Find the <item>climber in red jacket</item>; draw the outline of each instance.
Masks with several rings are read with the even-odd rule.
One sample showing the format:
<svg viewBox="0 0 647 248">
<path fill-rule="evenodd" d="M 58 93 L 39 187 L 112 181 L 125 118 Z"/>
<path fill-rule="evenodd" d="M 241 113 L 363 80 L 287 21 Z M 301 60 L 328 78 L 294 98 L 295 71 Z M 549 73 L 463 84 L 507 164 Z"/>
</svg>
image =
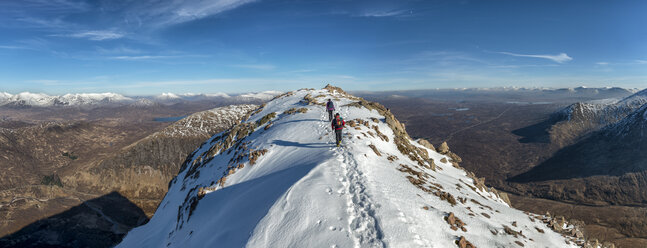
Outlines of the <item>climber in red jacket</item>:
<svg viewBox="0 0 647 248">
<path fill-rule="evenodd" d="M 339 147 L 341 143 L 342 135 L 342 131 L 345 125 L 345 121 L 341 118 L 339 113 L 337 113 L 336 112 L 335 117 L 332 121 L 331 125 L 333 130 L 335 131 L 336 137 L 336 143 L 337 147 Z"/>
</svg>

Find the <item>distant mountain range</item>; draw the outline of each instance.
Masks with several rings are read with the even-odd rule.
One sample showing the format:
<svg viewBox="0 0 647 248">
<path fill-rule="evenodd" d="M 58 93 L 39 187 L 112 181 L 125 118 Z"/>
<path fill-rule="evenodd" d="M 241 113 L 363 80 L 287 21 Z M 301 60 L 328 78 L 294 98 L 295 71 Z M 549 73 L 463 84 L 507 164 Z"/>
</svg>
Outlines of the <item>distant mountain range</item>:
<svg viewBox="0 0 647 248">
<path fill-rule="evenodd" d="M 573 88 L 536 88 L 514 87 L 474 88 L 459 88 L 437 89 L 414 90 L 392 91 L 355 91 L 354 93 L 361 96 L 375 99 L 394 98 L 412 97 L 415 98 L 425 98 L 435 100 L 470 101 L 501 101 L 509 103 L 526 104 L 535 102 L 548 103 L 567 103 L 588 101 L 598 99 L 615 98 L 619 98 L 636 93 L 639 89 L 628 89 L 616 87 L 610 87 L 590 88 L 582 86 Z"/>
<path fill-rule="evenodd" d="M 126 96 L 115 93 L 87 93 L 56 95 L 50 95 L 39 93 L 24 92 L 16 94 L 12 94 L 4 92 L 0 92 L 0 106 L 27 107 L 44 107 L 67 106 L 92 106 L 115 105 L 152 106 L 159 104 L 171 104 L 190 101 L 215 101 L 228 100 L 233 102 L 255 100 L 267 101 L 271 99 L 275 96 L 282 93 L 278 91 L 263 91 L 265 92 L 239 94 L 231 95 L 223 93 L 207 94 L 195 94 L 191 93 L 183 94 L 165 93 L 154 96 Z"/>
</svg>

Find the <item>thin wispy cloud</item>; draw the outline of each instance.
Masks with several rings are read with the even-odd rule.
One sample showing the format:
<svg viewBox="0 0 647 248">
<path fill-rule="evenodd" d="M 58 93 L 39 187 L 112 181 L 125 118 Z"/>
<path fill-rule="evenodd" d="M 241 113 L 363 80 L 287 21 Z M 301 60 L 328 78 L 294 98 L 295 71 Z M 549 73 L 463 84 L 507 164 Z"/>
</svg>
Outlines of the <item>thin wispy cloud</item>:
<svg viewBox="0 0 647 248">
<path fill-rule="evenodd" d="M 405 15 L 411 12 L 410 10 L 369 10 L 363 12 L 359 14 L 359 16 L 364 17 L 389 17 Z"/>
<path fill-rule="evenodd" d="M 192 58 L 206 58 L 210 56 L 202 55 L 180 54 L 178 55 L 134 55 L 112 56 L 106 58 L 113 60 L 134 61 L 148 61 L 163 60 L 169 59 Z"/>
<path fill-rule="evenodd" d="M 251 69 L 262 70 L 272 70 L 276 68 L 276 66 L 269 64 L 240 64 L 238 65 L 233 65 L 234 67 Z"/>
<path fill-rule="evenodd" d="M 573 58 L 569 56 L 565 53 L 561 53 L 556 55 L 550 55 L 536 54 L 538 55 L 532 54 L 520 54 L 508 52 L 499 52 L 497 53 L 518 57 L 522 57 L 539 58 L 551 60 L 558 63 L 564 63 L 572 60 Z"/>
<path fill-rule="evenodd" d="M 605 66 L 610 64 L 607 62 L 596 62 L 596 65 L 600 65 Z"/>
<path fill-rule="evenodd" d="M 406 59 L 400 61 L 397 63 L 403 64 L 407 64 L 416 66 L 420 66 L 421 64 L 437 66 L 455 66 L 459 65 L 474 64 L 491 65 L 493 64 L 483 59 L 479 58 L 467 53 L 462 52 L 450 51 L 422 51 Z"/>
<path fill-rule="evenodd" d="M 110 30 L 94 30 L 90 31 L 85 31 L 71 34 L 67 35 L 56 35 L 59 36 L 67 36 L 75 38 L 82 38 L 95 41 L 112 40 L 121 38 L 125 36 L 125 34 L 118 32 Z"/>
<path fill-rule="evenodd" d="M 9 28 L 25 28 L 40 29 L 48 35 L 61 37 L 80 38 L 96 41 L 112 40 L 122 38 L 127 34 L 137 32 L 144 33 L 167 27 L 171 25 L 202 19 L 228 11 L 249 3 L 255 2 L 257 0 L 212 0 L 208 1 L 200 0 L 170 1 L 145 0 L 131 1 L 104 1 L 95 5 L 90 1 L 54 0 L 26 0 L 24 1 L 0 1 L 0 26 L 5 26 Z M 84 18 L 91 18 L 92 21 L 79 21 Z"/>
<path fill-rule="evenodd" d="M 142 50 L 124 46 L 121 46 L 110 48 L 101 47 L 97 46 L 96 51 L 101 54 L 139 54 L 144 52 Z"/>
<path fill-rule="evenodd" d="M 152 60 L 163 59 L 178 58 L 183 56 L 167 56 L 147 55 L 143 55 L 141 56 L 115 56 L 109 57 L 109 59 L 118 60 L 140 61 L 143 60 Z"/>
<path fill-rule="evenodd" d="M 125 18 L 125 21 L 129 23 L 137 23 L 137 25 L 157 27 L 164 27 L 170 25 L 177 24 L 200 19 L 215 15 L 241 6 L 250 3 L 257 1 L 255 0 L 216 0 L 208 1 L 198 0 L 176 1 L 167 1 L 161 2 L 154 0 L 137 1 L 134 5 L 128 7 Z"/>
<path fill-rule="evenodd" d="M 28 48 L 20 46 L 3 45 L 0 45 L 0 49 L 18 50 L 21 49 L 28 49 Z"/>
<path fill-rule="evenodd" d="M 79 11 L 84 11 L 90 8 L 90 4 L 84 1 L 58 0 L 24 0 L 18 1 L 21 6 L 25 6 L 31 9 L 35 9 L 55 13 L 64 13 L 72 11 L 78 12 Z M 9 6 L 11 1 L 6 1 Z"/>
<path fill-rule="evenodd" d="M 63 30 L 74 29 L 79 27 L 79 25 L 62 20 L 61 17 L 48 17 L 28 16 L 25 16 L 14 19 L 19 23 L 21 27 L 28 28 L 42 29 L 55 30 Z"/>
</svg>

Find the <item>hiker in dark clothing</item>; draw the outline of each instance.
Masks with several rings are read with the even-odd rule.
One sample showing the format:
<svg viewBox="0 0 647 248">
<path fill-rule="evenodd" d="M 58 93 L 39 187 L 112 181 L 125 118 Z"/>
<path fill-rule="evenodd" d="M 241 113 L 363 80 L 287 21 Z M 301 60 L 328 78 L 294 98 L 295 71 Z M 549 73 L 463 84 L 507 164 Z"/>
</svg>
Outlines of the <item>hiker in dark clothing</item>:
<svg viewBox="0 0 647 248">
<path fill-rule="evenodd" d="M 342 131 L 345 125 L 345 121 L 340 117 L 339 113 L 337 113 L 335 114 L 335 118 L 332 122 L 332 128 L 335 132 L 336 138 L 336 143 L 337 147 L 339 147 L 341 143 L 342 135 Z"/>
<path fill-rule="evenodd" d="M 333 117 L 333 112 L 335 109 L 333 102 L 332 103 L 331 99 L 328 99 L 328 101 L 326 105 L 327 110 L 329 114 L 329 121 L 332 121 Z"/>
</svg>

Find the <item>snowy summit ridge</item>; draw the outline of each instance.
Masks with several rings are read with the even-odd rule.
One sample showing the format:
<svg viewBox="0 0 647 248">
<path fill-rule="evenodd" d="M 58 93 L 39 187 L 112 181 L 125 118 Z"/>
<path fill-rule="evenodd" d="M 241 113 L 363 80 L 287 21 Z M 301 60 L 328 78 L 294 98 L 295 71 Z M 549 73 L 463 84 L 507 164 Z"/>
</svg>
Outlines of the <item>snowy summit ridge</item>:
<svg viewBox="0 0 647 248">
<path fill-rule="evenodd" d="M 322 90 L 306 89 L 284 93 L 258 108 L 231 129 L 213 136 L 188 156 L 179 173 L 170 183 L 168 192 L 150 221 L 145 225 L 131 230 L 118 247 L 522 247 L 577 247 L 583 240 L 564 236 L 552 229 L 579 232 L 567 223 L 521 212 L 506 204 L 506 196 L 484 186 L 483 181 L 458 166 L 460 158 L 448 150 L 446 145 L 439 147 L 438 152 L 427 142 L 413 142 L 403 127 L 384 106 L 346 94 L 339 88 L 328 86 Z M 334 146 L 334 138 L 323 106 L 328 98 L 333 99 L 339 113 L 347 122 L 341 149 Z"/>
</svg>

